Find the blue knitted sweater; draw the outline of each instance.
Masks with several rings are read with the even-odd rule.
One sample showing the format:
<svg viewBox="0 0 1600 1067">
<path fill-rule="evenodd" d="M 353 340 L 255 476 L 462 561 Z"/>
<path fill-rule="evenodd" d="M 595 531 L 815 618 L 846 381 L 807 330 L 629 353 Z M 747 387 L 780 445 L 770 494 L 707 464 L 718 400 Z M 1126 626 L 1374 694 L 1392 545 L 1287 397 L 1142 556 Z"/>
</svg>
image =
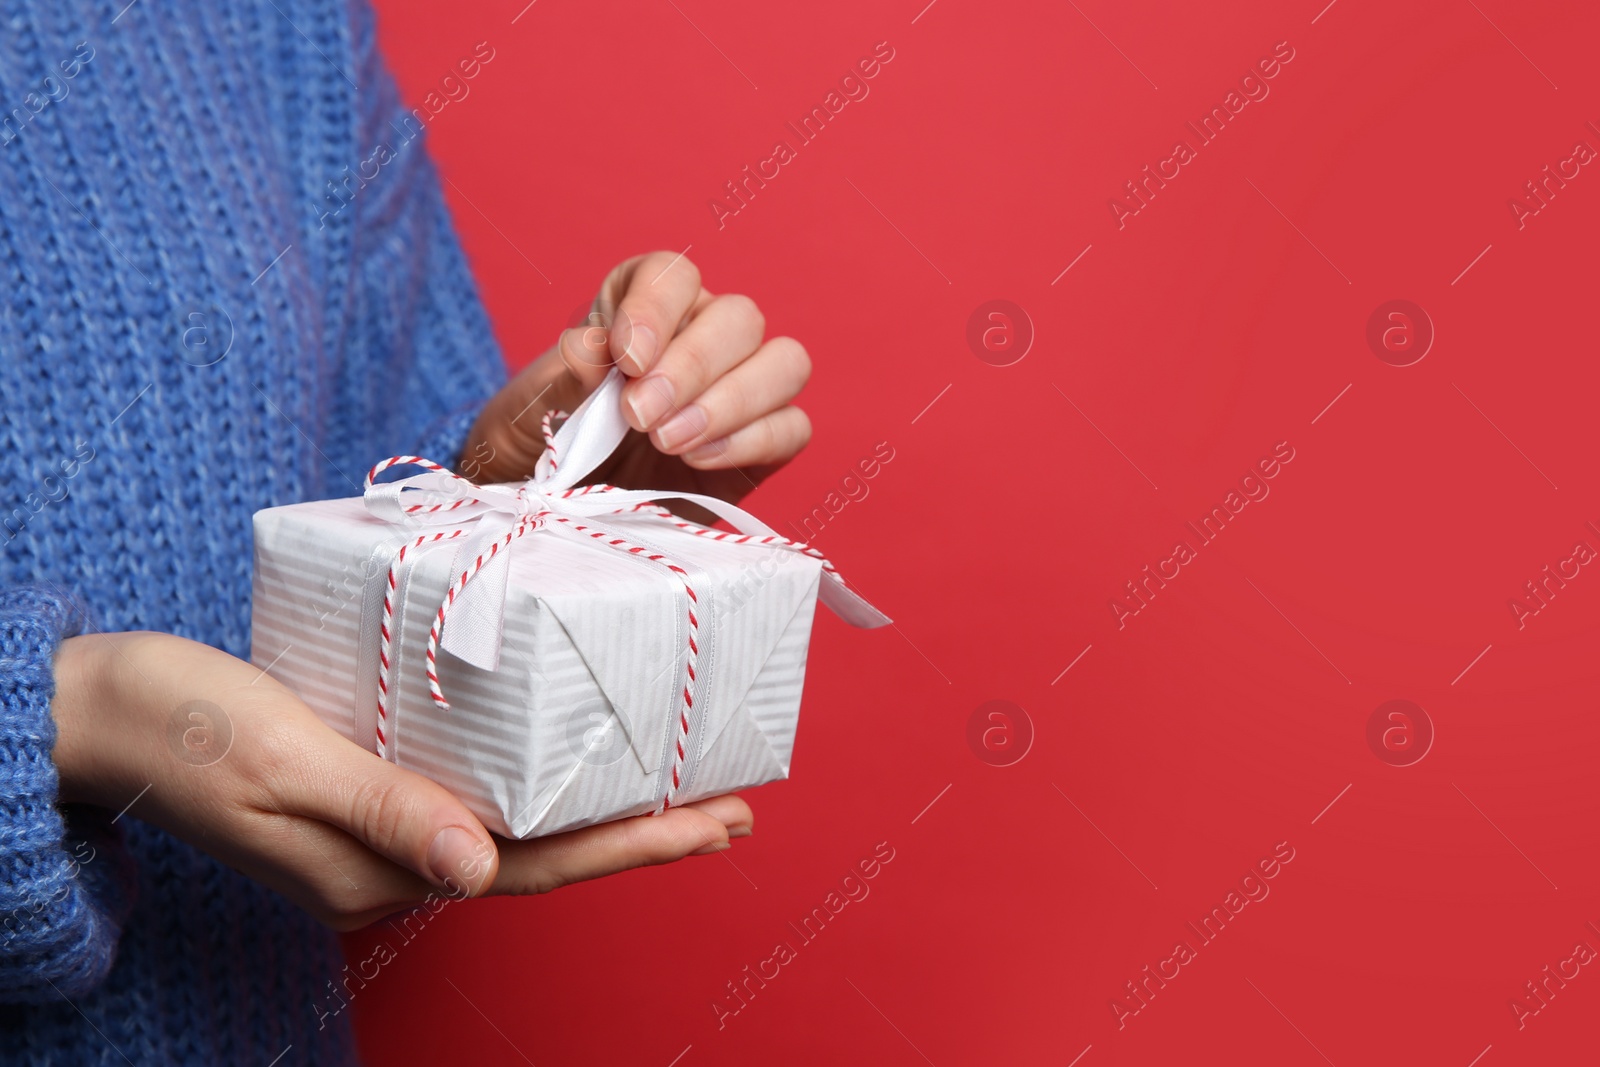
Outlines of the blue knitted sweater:
<svg viewBox="0 0 1600 1067">
<path fill-rule="evenodd" d="M 263 507 L 358 492 L 355 481 L 375 459 L 412 450 L 447 461 L 457 455 L 473 417 L 503 379 L 502 363 L 418 133 L 431 116 L 404 109 L 380 60 L 366 0 L 0 0 L 0 684 L 0 1064 L 342 1064 L 355 1062 L 347 1012 L 319 1020 L 319 997 L 343 967 L 336 938 L 277 895 L 140 820 L 137 800 L 125 813 L 58 806 L 51 711 L 53 656 L 62 638 L 90 629 L 166 631 L 248 655 L 252 512 Z"/>
</svg>

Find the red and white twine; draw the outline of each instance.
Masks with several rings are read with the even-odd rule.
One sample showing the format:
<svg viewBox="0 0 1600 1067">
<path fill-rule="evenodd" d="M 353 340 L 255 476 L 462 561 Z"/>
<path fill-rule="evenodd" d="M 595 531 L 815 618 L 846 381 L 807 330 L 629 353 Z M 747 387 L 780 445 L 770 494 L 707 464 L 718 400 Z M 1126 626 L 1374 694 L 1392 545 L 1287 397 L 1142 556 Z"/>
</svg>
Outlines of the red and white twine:
<svg viewBox="0 0 1600 1067">
<path fill-rule="evenodd" d="M 833 565 L 821 552 L 807 543 L 791 540 L 775 534 L 764 536 L 717 530 L 683 520 L 664 507 L 653 504 L 639 504 L 628 510 L 657 515 L 670 521 L 673 525 L 690 533 L 717 541 L 743 545 L 748 544 L 786 548 L 809 556 L 818 560 L 825 572 L 842 582 Z"/>
<path fill-rule="evenodd" d="M 380 756 L 387 756 L 387 740 L 385 728 L 388 723 L 389 678 L 391 667 L 391 655 L 393 620 L 393 603 L 396 593 L 398 569 L 405 560 L 408 551 L 434 542 L 453 539 L 465 533 L 461 528 L 451 531 L 443 531 L 430 535 L 425 534 L 401 548 L 387 571 L 380 631 L 380 649 L 377 704 L 378 718 L 376 728 L 377 751 Z M 432 673 L 430 656 L 430 678 Z"/>
<path fill-rule="evenodd" d="M 385 757 L 387 750 L 388 700 L 391 665 L 394 602 L 397 586 L 397 574 L 408 553 L 425 545 L 462 536 L 466 529 L 457 529 L 421 535 L 413 541 L 401 547 L 387 571 L 380 630 L 380 643 L 376 729 L 377 753 Z M 370 489 L 377 475 L 394 466 L 415 465 L 456 478 L 469 486 L 473 485 L 440 465 L 424 458 L 413 456 L 395 456 L 382 461 L 369 470 L 365 479 L 365 488 Z M 447 505 L 416 505 L 405 508 L 407 513 L 432 513 L 451 510 L 476 501 L 477 497 L 463 497 Z"/>
</svg>

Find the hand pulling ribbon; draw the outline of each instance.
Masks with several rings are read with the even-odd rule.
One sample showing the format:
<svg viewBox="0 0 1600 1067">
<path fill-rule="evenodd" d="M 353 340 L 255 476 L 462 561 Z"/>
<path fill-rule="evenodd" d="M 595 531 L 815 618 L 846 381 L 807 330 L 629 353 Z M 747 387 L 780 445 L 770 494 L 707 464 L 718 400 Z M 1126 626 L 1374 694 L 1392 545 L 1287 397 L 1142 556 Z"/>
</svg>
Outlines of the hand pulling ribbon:
<svg viewBox="0 0 1600 1067">
<path fill-rule="evenodd" d="M 649 513 L 693 534 L 729 542 L 782 548 L 820 559 L 824 572 L 818 598 L 846 623 L 867 629 L 888 624 L 890 620 L 849 588 L 822 554 L 808 545 L 786 539 L 738 506 L 701 494 L 622 489 L 604 484 L 576 485 L 612 453 L 629 431 L 619 405 L 625 378 L 614 368 L 595 392 L 552 435 L 553 412 L 544 417 L 545 448 L 530 479 L 518 485 L 479 486 L 424 458 L 398 455 L 378 463 L 367 474 L 364 500 L 370 513 L 390 523 L 444 527 L 402 545 L 387 574 L 380 631 L 376 737 L 378 754 L 387 756 L 393 607 L 399 569 L 410 554 L 443 541 L 460 539 L 451 573 L 455 575 L 431 625 L 426 653 L 426 671 L 431 696 L 438 709 L 449 711 L 435 668 L 439 646 L 472 665 L 491 672 L 499 666 L 511 543 L 554 522 L 609 548 L 655 562 L 673 574 L 686 593 L 688 626 L 685 659 L 686 683 L 679 699 L 672 770 L 656 815 L 670 808 L 680 787 L 694 705 L 692 689 L 698 661 L 698 599 L 686 570 L 670 559 L 595 524 L 595 516 L 629 513 Z M 726 533 L 683 521 L 653 502 L 667 497 L 691 501 L 727 521 L 739 533 Z M 404 465 L 422 466 L 428 473 L 374 486 L 373 479 L 387 468 Z"/>
</svg>

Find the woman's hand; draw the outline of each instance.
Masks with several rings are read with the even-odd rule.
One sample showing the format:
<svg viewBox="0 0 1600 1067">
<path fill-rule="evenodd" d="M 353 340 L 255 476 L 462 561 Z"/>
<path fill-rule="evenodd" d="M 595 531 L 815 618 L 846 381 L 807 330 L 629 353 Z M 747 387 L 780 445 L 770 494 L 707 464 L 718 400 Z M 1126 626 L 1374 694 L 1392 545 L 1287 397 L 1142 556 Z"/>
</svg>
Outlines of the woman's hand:
<svg viewBox="0 0 1600 1067">
<path fill-rule="evenodd" d="M 691 491 L 735 502 L 807 444 L 811 431 L 807 415 L 791 403 L 810 376 L 810 359 L 800 343 L 784 336 L 764 341 L 765 319 L 748 296 L 714 295 L 701 287 L 699 270 L 680 254 L 657 252 L 629 259 L 609 273 L 594 302 L 588 325 L 565 330 L 556 346 L 532 363 L 489 402 L 474 426 L 462 455 L 462 473 L 476 481 L 506 481 L 528 477 L 544 447 L 540 421 L 547 410 L 573 411 L 615 365 L 630 379 L 623 393 L 625 414 L 634 431 L 591 479 L 630 488 Z"/>
<path fill-rule="evenodd" d="M 57 693 L 52 707 L 59 731 L 54 753 L 62 802 L 87 802 L 118 811 L 133 802 L 133 812 L 289 897 L 327 925 L 343 930 L 359 928 L 442 890 L 452 896 L 540 893 L 586 879 L 726 848 L 729 838 L 749 834 L 754 817 L 741 798 L 729 796 L 686 805 L 658 817 L 644 816 L 521 843 L 495 837 L 449 792 L 429 780 L 387 762 L 336 734 L 293 694 L 258 668 L 207 646 L 161 633 L 74 636 L 63 643 L 56 662 Z"/>
</svg>

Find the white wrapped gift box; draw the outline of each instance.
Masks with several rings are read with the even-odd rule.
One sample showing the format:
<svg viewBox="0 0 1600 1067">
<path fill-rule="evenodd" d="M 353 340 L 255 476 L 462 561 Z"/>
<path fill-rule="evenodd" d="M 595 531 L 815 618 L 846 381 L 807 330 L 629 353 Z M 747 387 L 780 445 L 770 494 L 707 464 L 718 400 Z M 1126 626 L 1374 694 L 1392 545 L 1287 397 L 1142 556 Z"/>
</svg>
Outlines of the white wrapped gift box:
<svg viewBox="0 0 1600 1067">
<path fill-rule="evenodd" d="M 347 738 L 452 790 L 492 831 L 525 839 L 648 812 L 788 777 L 813 614 L 819 591 L 832 608 L 855 625 L 882 625 L 888 620 L 848 590 L 815 553 L 788 542 L 736 507 L 696 496 L 751 537 L 723 534 L 683 522 L 648 504 L 650 492 L 574 488 L 627 432 L 618 409 L 621 378 L 616 373 L 556 434 L 534 478 L 522 486 L 479 487 L 441 472 L 369 488 L 368 496 L 264 509 L 255 516 L 252 660 L 301 697 L 323 720 Z M 430 661 L 429 638 L 453 589 L 455 594 Z"/>
</svg>

